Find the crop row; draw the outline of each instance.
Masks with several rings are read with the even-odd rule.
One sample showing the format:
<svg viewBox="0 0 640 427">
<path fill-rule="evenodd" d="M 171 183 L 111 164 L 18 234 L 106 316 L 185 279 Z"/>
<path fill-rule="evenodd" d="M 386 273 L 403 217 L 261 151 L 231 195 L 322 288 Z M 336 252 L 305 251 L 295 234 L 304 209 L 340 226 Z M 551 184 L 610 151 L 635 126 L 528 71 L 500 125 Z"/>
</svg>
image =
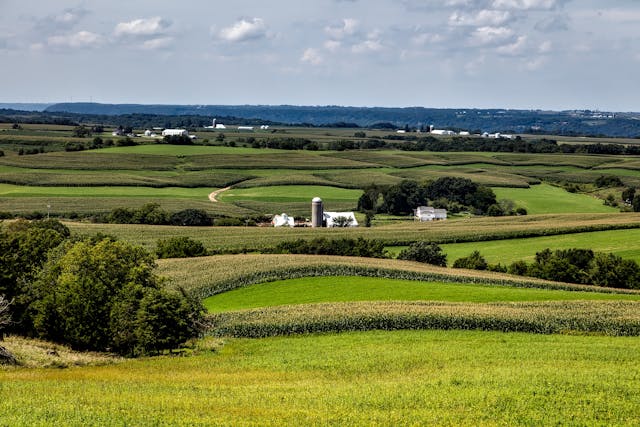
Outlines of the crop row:
<svg viewBox="0 0 640 427">
<path fill-rule="evenodd" d="M 492 303 L 486 304 L 427 302 L 371 302 L 333 303 L 285 306 L 215 314 L 208 317 L 208 330 L 211 335 L 256 338 L 294 334 L 329 333 L 348 331 L 419 329 L 474 330 L 547 334 L 566 334 L 579 333 L 618 336 L 640 336 L 640 302 L 605 301 L 591 302 L 584 301 L 558 302 L 510 303 Z"/>
</svg>

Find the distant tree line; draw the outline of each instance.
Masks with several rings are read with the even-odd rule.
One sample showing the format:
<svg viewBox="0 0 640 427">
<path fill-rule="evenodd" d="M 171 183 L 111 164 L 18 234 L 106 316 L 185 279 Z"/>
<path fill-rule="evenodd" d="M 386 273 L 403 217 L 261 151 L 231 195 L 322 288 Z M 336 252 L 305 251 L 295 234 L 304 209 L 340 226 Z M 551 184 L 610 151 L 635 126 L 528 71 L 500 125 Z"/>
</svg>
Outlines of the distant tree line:
<svg viewBox="0 0 640 427">
<path fill-rule="evenodd" d="M 163 282 L 154 272 L 154 258 L 142 248 L 102 235 L 86 238 L 73 238 L 65 226 L 55 220 L 33 221 L 19 220 L 0 227 L 0 299 L 12 303 L 3 310 L 0 334 L 4 332 L 42 338 L 69 345 L 78 350 L 110 351 L 125 355 L 153 354 L 163 350 L 176 348 L 190 338 L 199 334 L 204 310 L 200 303 L 183 292 L 170 292 L 163 287 Z M 12 318 L 6 322 L 7 314 Z"/>
<path fill-rule="evenodd" d="M 430 205 L 436 208 L 444 208 L 451 212 L 459 212 L 463 210 L 470 210 L 478 214 L 490 214 L 497 216 L 505 214 L 503 208 L 497 203 L 496 196 L 490 188 L 476 183 L 466 178 L 450 177 L 442 177 L 435 180 L 422 183 L 410 180 L 404 180 L 397 184 L 388 186 L 372 185 L 365 189 L 358 202 L 358 210 L 362 212 L 385 213 L 396 215 L 402 215 L 411 214 L 416 207 Z"/>
<path fill-rule="evenodd" d="M 345 256 L 352 256 L 378 258 L 383 258 L 387 257 L 383 242 L 375 239 L 369 240 L 361 238 L 355 239 L 346 238 L 338 239 L 315 238 L 311 240 L 298 239 L 298 240 L 282 242 L 273 248 L 263 251 L 267 253 L 294 254 L 328 255 Z"/>
<path fill-rule="evenodd" d="M 213 220 L 206 211 L 195 209 L 187 209 L 172 213 L 161 208 L 159 204 L 155 203 L 148 203 L 139 208 L 117 208 L 113 209 L 106 219 L 108 223 L 123 224 L 171 225 L 186 226 L 209 226 L 213 225 Z"/>
</svg>

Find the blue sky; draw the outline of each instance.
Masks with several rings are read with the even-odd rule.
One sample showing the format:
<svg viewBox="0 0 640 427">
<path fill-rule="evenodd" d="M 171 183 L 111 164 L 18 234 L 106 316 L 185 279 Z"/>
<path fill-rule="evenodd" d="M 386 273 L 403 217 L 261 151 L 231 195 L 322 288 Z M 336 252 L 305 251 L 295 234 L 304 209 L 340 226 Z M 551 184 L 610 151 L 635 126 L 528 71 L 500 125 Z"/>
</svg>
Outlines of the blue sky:
<svg viewBox="0 0 640 427">
<path fill-rule="evenodd" d="M 640 111 L 640 1 L 630 0 L 335 0 L 245 0 L 223 1 L 189 0 L 178 1 L 0 0 L 0 102 L 53 102 L 84 101 L 126 103 L 199 104 L 267 104 L 572 109 Z"/>
</svg>

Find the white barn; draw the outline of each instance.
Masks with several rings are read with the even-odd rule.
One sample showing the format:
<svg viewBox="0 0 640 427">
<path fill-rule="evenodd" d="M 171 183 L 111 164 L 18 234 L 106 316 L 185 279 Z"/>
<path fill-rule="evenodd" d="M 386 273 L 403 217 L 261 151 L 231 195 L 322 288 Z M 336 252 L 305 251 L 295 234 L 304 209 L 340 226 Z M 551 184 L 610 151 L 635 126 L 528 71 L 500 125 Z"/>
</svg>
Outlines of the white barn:
<svg viewBox="0 0 640 427">
<path fill-rule="evenodd" d="M 332 212 L 324 211 L 323 218 L 327 228 L 341 226 L 338 221 L 343 221 L 339 218 L 346 218 L 347 224 L 346 226 L 351 227 L 357 227 L 358 223 L 353 212 Z"/>
<path fill-rule="evenodd" d="M 275 215 L 271 222 L 271 224 L 275 227 L 285 227 L 283 226 L 293 227 L 295 226 L 295 222 L 293 217 L 288 216 L 286 213 L 283 213 L 279 215 Z"/>
<path fill-rule="evenodd" d="M 162 131 L 162 136 L 189 136 L 189 134 L 187 130 L 183 129 L 166 129 Z"/>
</svg>

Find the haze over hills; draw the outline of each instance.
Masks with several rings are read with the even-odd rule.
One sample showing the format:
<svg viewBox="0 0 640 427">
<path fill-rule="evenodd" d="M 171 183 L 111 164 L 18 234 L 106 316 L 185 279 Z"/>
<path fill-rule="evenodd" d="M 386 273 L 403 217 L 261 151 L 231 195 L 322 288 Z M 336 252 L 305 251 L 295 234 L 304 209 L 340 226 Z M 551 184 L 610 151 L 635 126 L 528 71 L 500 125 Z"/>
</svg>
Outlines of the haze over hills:
<svg viewBox="0 0 640 427">
<path fill-rule="evenodd" d="M 114 116 L 136 114 L 178 116 L 231 117 L 251 119 L 290 124 L 307 124 L 318 126 L 337 124 L 350 124 L 366 127 L 382 123 L 387 123 L 400 127 L 405 126 L 416 127 L 434 125 L 439 128 L 463 129 L 475 131 L 524 133 L 545 133 L 567 135 L 596 135 L 620 137 L 640 137 L 640 113 L 620 113 L 583 110 L 561 111 L 488 109 L 446 109 L 415 107 L 396 108 L 372 107 L 267 105 L 153 105 L 131 104 L 67 103 L 49 105 L 44 111 L 48 113 L 70 113 L 88 115 Z"/>
</svg>

